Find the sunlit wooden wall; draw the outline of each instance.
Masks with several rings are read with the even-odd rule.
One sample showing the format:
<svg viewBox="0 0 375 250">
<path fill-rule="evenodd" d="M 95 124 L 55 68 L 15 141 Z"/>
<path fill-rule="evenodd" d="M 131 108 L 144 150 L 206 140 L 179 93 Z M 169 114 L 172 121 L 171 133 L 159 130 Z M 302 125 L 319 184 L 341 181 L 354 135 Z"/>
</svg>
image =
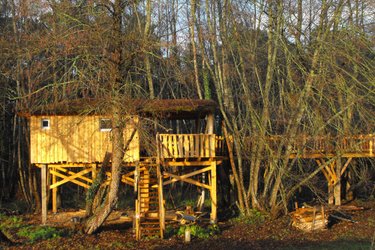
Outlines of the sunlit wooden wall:
<svg viewBox="0 0 375 250">
<path fill-rule="evenodd" d="M 31 163 L 57 163 L 61 162 L 74 163 L 85 163 L 102 162 L 106 152 L 112 152 L 111 131 L 100 131 L 100 127 L 99 122 L 101 118 L 107 118 L 102 116 L 32 116 L 30 119 L 30 147 Z M 133 162 L 139 160 L 139 136 L 137 131 L 124 157 L 124 162 Z M 131 136 L 133 130 L 137 123 L 137 116 L 128 120 L 124 133 L 124 138 L 126 143 L 127 138 Z M 42 119 L 50 119 L 50 128 L 46 129 L 42 129 Z"/>
</svg>

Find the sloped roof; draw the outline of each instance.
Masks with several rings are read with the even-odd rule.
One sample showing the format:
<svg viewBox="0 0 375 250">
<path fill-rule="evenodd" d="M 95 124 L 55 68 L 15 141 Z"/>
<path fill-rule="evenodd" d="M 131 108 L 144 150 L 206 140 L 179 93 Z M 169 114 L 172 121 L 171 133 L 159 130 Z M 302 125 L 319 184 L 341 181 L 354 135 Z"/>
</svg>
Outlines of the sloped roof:
<svg viewBox="0 0 375 250">
<path fill-rule="evenodd" d="M 121 106 L 125 114 L 135 114 L 143 116 L 154 116 L 169 119 L 190 119 L 201 118 L 210 113 L 214 113 L 217 106 L 216 102 L 211 100 L 189 99 L 153 99 L 151 100 L 132 99 L 120 101 L 117 105 Z M 46 105 L 19 112 L 20 116 L 48 116 L 79 115 L 110 115 L 112 110 L 110 102 L 106 102 L 96 99 L 76 99 L 74 100 L 65 100 L 61 102 Z"/>
</svg>

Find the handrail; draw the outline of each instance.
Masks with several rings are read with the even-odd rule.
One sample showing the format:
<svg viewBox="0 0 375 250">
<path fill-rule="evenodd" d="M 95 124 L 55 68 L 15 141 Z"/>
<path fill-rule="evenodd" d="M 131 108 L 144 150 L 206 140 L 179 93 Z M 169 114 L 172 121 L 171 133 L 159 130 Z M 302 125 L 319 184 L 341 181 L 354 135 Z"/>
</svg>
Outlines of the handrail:
<svg viewBox="0 0 375 250">
<path fill-rule="evenodd" d="M 216 136 L 215 134 L 157 134 L 157 141 L 161 159 L 162 158 L 188 158 L 211 157 L 216 157 L 216 150 L 220 143 L 217 143 Z"/>
<path fill-rule="evenodd" d="M 305 136 L 307 135 L 298 136 L 292 144 L 292 153 L 296 153 L 300 152 L 305 153 L 331 153 L 339 151 L 342 153 L 364 153 L 375 154 L 375 134 L 368 134 L 366 135 L 354 135 L 338 137 L 328 136 Z M 282 135 L 274 135 L 266 138 L 268 146 L 271 150 L 276 150 L 281 144 L 283 137 Z M 251 138 L 247 138 L 247 142 L 248 140 L 251 144 Z"/>
</svg>

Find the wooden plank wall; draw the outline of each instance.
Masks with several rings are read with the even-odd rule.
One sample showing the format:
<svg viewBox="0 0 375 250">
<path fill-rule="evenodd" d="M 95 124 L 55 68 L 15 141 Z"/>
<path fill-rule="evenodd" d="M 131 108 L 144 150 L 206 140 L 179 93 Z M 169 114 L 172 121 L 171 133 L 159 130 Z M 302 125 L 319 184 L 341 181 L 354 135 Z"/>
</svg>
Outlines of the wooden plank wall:
<svg viewBox="0 0 375 250">
<path fill-rule="evenodd" d="M 99 122 L 101 118 L 109 118 L 101 116 L 32 116 L 30 119 L 30 145 L 31 163 L 55 163 L 62 162 L 77 163 L 81 162 L 85 163 L 100 162 L 102 161 L 107 151 L 112 152 L 111 131 L 100 131 Z M 124 158 L 125 162 L 133 162 L 139 160 L 139 137 L 137 132 L 134 137 Z M 138 120 L 135 116 L 127 125 L 124 132 L 125 142 L 132 132 Z M 41 124 L 42 119 L 50 119 L 50 129 L 42 129 Z"/>
</svg>

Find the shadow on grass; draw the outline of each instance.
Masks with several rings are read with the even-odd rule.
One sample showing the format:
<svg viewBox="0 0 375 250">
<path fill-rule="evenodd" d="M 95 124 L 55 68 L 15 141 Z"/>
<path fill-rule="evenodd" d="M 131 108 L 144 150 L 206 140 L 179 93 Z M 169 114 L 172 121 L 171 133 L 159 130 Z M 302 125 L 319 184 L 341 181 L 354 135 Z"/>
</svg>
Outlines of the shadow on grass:
<svg viewBox="0 0 375 250">
<path fill-rule="evenodd" d="M 337 241 L 323 242 L 309 241 L 299 242 L 268 240 L 244 241 L 239 240 L 221 239 L 216 240 L 199 240 L 193 241 L 189 244 L 183 243 L 176 245 L 167 247 L 155 248 L 153 249 L 200 249 L 205 250 L 212 249 L 219 250 L 217 249 L 230 250 L 253 249 L 293 249 L 320 250 L 324 249 L 357 250 L 355 249 L 361 250 L 362 249 L 367 250 L 372 249 L 371 241 Z"/>
</svg>

